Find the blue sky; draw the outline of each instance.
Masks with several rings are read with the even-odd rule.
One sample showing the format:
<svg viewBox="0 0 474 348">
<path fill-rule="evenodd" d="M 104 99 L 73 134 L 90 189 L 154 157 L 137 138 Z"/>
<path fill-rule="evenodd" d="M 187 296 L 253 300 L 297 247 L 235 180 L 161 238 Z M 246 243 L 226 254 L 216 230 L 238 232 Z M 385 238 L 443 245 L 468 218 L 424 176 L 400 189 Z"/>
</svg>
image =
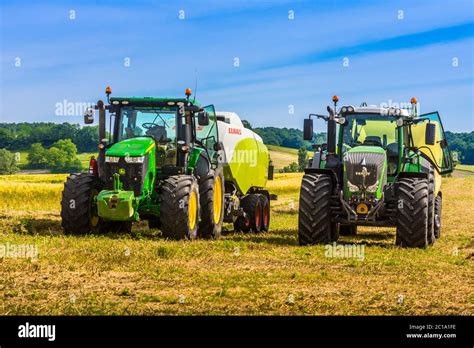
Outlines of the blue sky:
<svg viewBox="0 0 474 348">
<path fill-rule="evenodd" d="M 194 88 L 196 76 L 198 81 L 197 98 L 204 104 L 214 104 L 217 110 L 234 111 L 256 126 L 302 127 L 302 120 L 309 112 L 323 112 L 333 94 L 340 95 L 341 104 L 359 105 L 363 101 L 372 104 L 407 102 L 413 95 L 419 99 L 421 112 L 440 111 L 446 130 L 459 131 L 474 131 L 473 82 L 474 4 L 471 0 L 433 1 L 233 1 L 64 1 L 20 2 L 3 0 L 1 6 L 1 75 L 0 122 L 34 121 L 73 122 L 81 123 L 82 116 L 56 116 L 55 111 L 57 102 L 94 102 L 104 97 L 104 86 L 111 85 L 116 96 L 182 96 L 186 87 Z M 179 19 L 180 11 L 184 11 L 185 19 Z M 322 130 L 325 124 L 319 123 L 316 128 Z M 234 66 L 235 58 L 239 59 L 239 67 Z M 131 64 L 127 67 L 124 63 L 128 57 Z M 69 19 L 73 10 L 76 19 Z M 295 19 L 288 18 L 291 10 Z"/>
</svg>

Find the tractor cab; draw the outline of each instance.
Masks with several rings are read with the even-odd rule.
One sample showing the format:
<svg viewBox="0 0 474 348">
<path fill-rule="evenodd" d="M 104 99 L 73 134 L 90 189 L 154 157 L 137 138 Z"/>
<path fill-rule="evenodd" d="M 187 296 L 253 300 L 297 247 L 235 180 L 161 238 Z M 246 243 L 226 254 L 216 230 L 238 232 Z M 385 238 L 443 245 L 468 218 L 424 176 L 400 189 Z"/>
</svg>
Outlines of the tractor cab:
<svg viewBox="0 0 474 348">
<path fill-rule="evenodd" d="M 103 122 L 99 119 L 99 130 L 100 135 L 99 154 L 99 168 L 104 168 L 98 174 L 105 182 L 110 181 L 107 171 L 108 164 L 125 163 L 138 163 L 149 162 L 149 157 L 153 157 L 154 169 L 156 168 L 156 176 L 163 176 L 181 173 L 186 173 L 192 170 L 199 169 L 204 172 L 217 164 L 217 155 L 216 146 L 218 138 L 214 105 L 203 107 L 195 100 L 190 100 L 191 90 L 186 89 L 186 98 L 122 97 L 109 97 L 112 90 L 108 87 L 106 91 L 109 104 L 105 105 L 100 100 L 95 108 L 99 110 L 99 118 L 104 118 Z M 198 168 L 188 166 L 191 158 L 199 159 L 201 163 Z M 106 137 L 105 124 L 105 110 L 109 112 L 109 131 Z M 90 112 L 86 112 L 85 123 L 93 123 Z"/>
</svg>

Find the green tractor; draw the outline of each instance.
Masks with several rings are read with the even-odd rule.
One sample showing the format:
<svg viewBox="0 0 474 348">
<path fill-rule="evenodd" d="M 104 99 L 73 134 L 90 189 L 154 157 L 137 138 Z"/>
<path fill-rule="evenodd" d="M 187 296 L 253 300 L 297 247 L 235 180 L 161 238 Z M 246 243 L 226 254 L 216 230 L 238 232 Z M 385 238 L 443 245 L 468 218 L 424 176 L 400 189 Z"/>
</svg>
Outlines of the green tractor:
<svg viewBox="0 0 474 348">
<path fill-rule="evenodd" d="M 300 245 L 328 243 L 336 241 L 340 235 L 356 235 L 358 226 L 396 226 L 396 246 L 424 248 L 433 243 L 440 236 L 442 203 L 441 176 L 452 172 L 452 160 L 438 111 L 417 116 L 417 100 L 413 97 L 409 108 L 367 106 L 364 102 L 360 107 L 344 106 L 337 110 L 338 96 L 333 96 L 334 108 L 327 106 L 328 115 L 311 114 L 304 121 L 304 140 L 313 140 L 313 116 L 327 121 L 327 144 L 313 144 L 315 150 L 303 177 L 300 195 L 298 233 Z"/>
<path fill-rule="evenodd" d="M 269 221 L 269 193 L 263 189 L 268 177 L 268 153 L 266 147 L 256 141 L 252 135 L 240 141 L 249 130 L 232 125 L 233 134 L 224 134 L 230 125 L 225 117 L 220 120 L 212 105 L 203 107 L 195 100 L 190 100 L 191 90 L 186 88 L 186 98 L 124 97 L 110 97 L 111 89 L 107 87 L 107 104 L 100 100 L 84 114 L 84 123 L 89 124 L 94 123 L 94 109 L 99 111 L 99 153 L 97 159 L 91 157 L 89 173 L 71 174 L 65 181 L 61 204 L 62 226 L 65 234 L 102 233 L 111 232 L 130 232 L 133 222 L 147 220 L 150 228 L 160 229 L 166 239 L 220 238 L 223 221 L 233 222 L 242 230 L 267 230 Z M 232 155 L 238 152 L 241 143 L 249 151 L 257 147 L 252 163 Z M 109 115 L 108 119 L 109 131 L 106 131 L 106 110 Z M 225 149 L 224 144 L 230 141 L 232 149 Z M 251 173 L 251 180 L 245 176 Z M 259 218 L 267 215 L 267 219 Z"/>
</svg>

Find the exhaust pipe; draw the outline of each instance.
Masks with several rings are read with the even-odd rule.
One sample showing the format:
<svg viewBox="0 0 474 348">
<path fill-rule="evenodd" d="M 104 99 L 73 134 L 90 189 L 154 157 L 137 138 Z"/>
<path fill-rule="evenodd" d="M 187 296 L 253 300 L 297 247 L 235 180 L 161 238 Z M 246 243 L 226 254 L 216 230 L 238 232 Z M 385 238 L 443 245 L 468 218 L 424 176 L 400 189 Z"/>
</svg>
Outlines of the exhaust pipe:
<svg viewBox="0 0 474 348">
<path fill-rule="evenodd" d="M 97 107 L 99 111 L 99 141 L 98 150 L 99 148 L 98 155 L 98 174 L 100 179 L 104 180 L 105 153 L 106 131 L 106 118 L 105 111 L 106 111 L 104 103 L 101 99 L 97 103 Z"/>
<path fill-rule="evenodd" d="M 327 150 L 328 154 L 335 154 L 336 152 L 336 129 L 335 112 L 332 108 L 328 106 L 327 109 L 330 115 L 328 120 L 327 143 Z"/>
</svg>

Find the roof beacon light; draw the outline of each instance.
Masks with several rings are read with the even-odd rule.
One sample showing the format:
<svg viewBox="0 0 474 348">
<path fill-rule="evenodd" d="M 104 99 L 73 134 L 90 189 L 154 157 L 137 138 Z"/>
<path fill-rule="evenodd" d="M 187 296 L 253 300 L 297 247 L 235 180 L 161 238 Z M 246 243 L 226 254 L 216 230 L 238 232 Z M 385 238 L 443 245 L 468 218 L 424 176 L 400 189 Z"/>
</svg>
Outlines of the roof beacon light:
<svg viewBox="0 0 474 348">
<path fill-rule="evenodd" d="M 192 92 L 190 88 L 186 88 L 185 93 L 185 94 L 187 97 L 191 96 Z"/>
</svg>

